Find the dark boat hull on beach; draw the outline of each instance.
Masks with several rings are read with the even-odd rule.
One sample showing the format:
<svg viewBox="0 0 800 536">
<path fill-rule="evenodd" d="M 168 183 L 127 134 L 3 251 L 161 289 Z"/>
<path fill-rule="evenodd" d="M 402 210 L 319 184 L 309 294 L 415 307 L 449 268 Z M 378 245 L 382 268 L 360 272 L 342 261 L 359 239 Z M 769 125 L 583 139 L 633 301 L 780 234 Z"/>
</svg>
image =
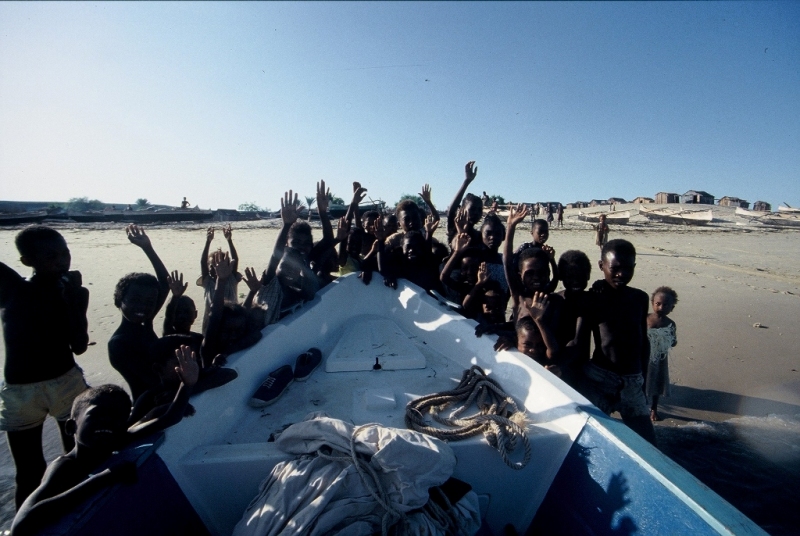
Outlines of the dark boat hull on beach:
<svg viewBox="0 0 800 536">
<path fill-rule="evenodd" d="M 46 211 L 37 211 L 35 212 L 25 212 L 5 214 L 0 214 L 0 226 L 5 225 L 14 225 L 38 223 L 49 217 Z"/>
</svg>

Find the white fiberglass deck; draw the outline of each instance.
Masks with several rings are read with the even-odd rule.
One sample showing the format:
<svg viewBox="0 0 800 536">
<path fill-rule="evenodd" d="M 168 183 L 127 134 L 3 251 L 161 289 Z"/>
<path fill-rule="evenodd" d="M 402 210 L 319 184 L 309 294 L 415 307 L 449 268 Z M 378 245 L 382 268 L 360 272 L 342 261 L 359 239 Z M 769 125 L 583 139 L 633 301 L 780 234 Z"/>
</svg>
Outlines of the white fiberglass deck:
<svg viewBox="0 0 800 536">
<path fill-rule="evenodd" d="M 508 522 L 523 531 L 533 517 L 571 445 L 588 418 L 576 408 L 575 393 L 530 360 L 515 351 L 496 353 L 492 350 L 493 338 L 473 336 L 475 323 L 445 309 L 414 286 L 401 281 L 398 290 L 387 289 L 378 279 L 368 287 L 351 275 L 331 284 L 311 303 L 278 324 L 266 328 L 262 340 L 252 348 L 231 358 L 228 365 L 239 372 L 238 380 L 192 399 L 198 413 L 169 431 L 159 453 L 212 534 L 229 534 L 274 464 L 289 457 L 267 440 L 271 434 L 317 410 L 356 424 L 375 422 L 394 427 L 404 427 L 405 404 L 415 397 L 454 388 L 464 370 L 475 364 L 481 366 L 526 408 L 531 424 L 529 432 L 533 453 L 531 462 L 521 472 L 510 469 L 482 437 L 451 443 L 458 460 L 455 476 L 471 484 L 480 497 L 483 516 L 496 534 Z M 269 372 L 284 364 L 293 365 L 297 355 L 314 346 L 322 351 L 323 363 L 306 382 L 293 382 L 281 398 L 272 405 L 258 410 L 247 405 L 247 401 Z M 365 362 L 348 372 L 327 372 L 325 360 L 332 354 L 363 354 Z M 391 363 L 392 353 L 412 356 L 395 367 L 401 370 L 371 370 L 376 354 Z M 344 334 L 357 322 L 373 330 L 347 339 L 334 351 Z M 382 356 L 381 333 L 386 333 L 391 351 Z"/>
</svg>

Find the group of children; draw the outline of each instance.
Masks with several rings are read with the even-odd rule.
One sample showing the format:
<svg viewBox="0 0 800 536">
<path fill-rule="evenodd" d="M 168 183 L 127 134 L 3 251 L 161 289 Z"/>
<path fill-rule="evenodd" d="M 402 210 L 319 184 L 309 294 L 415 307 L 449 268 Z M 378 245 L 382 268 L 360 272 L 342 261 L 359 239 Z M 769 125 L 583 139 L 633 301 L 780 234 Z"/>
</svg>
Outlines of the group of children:
<svg viewBox="0 0 800 536">
<path fill-rule="evenodd" d="M 676 342 L 675 323 L 667 317 L 677 302 L 677 293 L 662 286 L 650 296 L 630 286 L 636 263 L 636 250 L 625 240 L 602 241 L 599 265 L 603 277 L 589 287 L 591 262 L 585 253 L 572 249 L 558 258 L 548 243 L 549 222 L 537 218 L 531 225 L 531 241 L 514 248 L 514 231 L 529 213 L 525 205 L 512 206 L 505 226 L 493 209 L 484 214 L 482 198 L 466 192 L 478 173 L 474 162 L 466 163 L 465 178 L 448 209 L 445 242 L 433 237 L 441 221 L 426 184 L 420 193 L 425 210 L 409 199 L 399 203 L 393 214 L 357 211 L 367 189 L 355 182 L 349 211 L 333 225 L 327 214 L 330 193 L 322 180 L 317 186 L 317 203 L 323 238 L 315 243 L 309 223 L 300 219 L 298 196 L 289 190 L 281 200 L 281 229 L 268 266 L 260 275 L 251 267 L 240 273 L 230 225 L 221 229 L 230 252 L 210 251 L 215 229 L 208 229 L 197 284 L 204 289 L 205 301 L 200 332 L 191 331 L 199 314 L 179 271 L 168 272 L 144 230 L 132 225 L 125 229 L 129 240 L 146 254 L 155 273 L 128 273 L 116 284 L 114 302 L 121 312 L 121 323 L 108 342 L 109 361 L 126 381 L 131 397 L 118 386 L 88 387 L 73 357 L 85 352 L 88 342 L 87 310 L 89 295 L 78 272 L 70 271 L 70 253 L 63 236 L 43 225 L 26 228 L 15 239 L 23 263 L 34 271 L 28 280 L 0 262 L 0 303 L 6 347 L 5 383 L 0 394 L 0 430 L 5 430 L 17 470 L 15 532 L 28 533 L 50 516 L 67 510 L 106 482 L 131 479 L 131 467 L 117 467 L 89 476 L 119 448 L 135 438 L 161 430 L 193 412 L 188 395 L 229 382 L 236 373 L 223 367 L 226 355 L 258 342 L 262 328 L 291 312 L 338 276 L 354 272 L 368 285 L 376 272 L 391 289 L 401 277 L 457 303 L 464 315 L 477 321 L 476 335 L 497 334 L 496 350 L 516 348 L 574 387 L 604 412 L 619 411 L 624 422 L 653 444 L 658 397 L 668 393 L 667 353 Z M 48 413 L 57 419 L 65 452 L 45 472 L 41 427 Z M 152 321 L 167 302 L 161 337 L 156 333 Z M 249 292 L 240 305 L 238 284 L 244 281 Z M 48 337 L 39 335 L 46 325 Z M 556 292 L 560 280 L 565 289 Z"/>
</svg>

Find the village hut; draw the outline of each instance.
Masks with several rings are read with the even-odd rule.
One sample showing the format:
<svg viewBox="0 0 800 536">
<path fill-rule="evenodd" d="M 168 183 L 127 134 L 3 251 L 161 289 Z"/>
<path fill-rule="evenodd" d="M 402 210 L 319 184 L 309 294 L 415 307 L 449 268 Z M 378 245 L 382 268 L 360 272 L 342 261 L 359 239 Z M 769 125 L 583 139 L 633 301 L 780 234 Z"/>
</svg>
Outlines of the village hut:
<svg viewBox="0 0 800 536">
<path fill-rule="evenodd" d="M 704 191 L 691 190 L 683 194 L 681 202 L 688 204 L 705 204 L 714 205 L 714 196 Z"/>
<path fill-rule="evenodd" d="M 632 203 L 637 204 L 635 203 L 641 204 L 652 203 L 656 202 L 652 198 L 639 196 L 635 198 L 632 202 Z"/>
<path fill-rule="evenodd" d="M 590 205 L 589 204 L 588 202 L 581 201 L 577 201 L 572 203 L 568 203 L 566 206 L 567 209 L 577 209 L 586 208 Z"/>
<path fill-rule="evenodd" d="M 661 204 L 680 203 L 680 196 L 676 193 L 660 192 L 656 194 L 655 201 L 656 203 Z"/>
<path fill-rule="evenodd" d="M 594 199 L 589 202 L 589 207 L 606 206 L 610 203 L 606 200 L 602 200 Z"/>
<path fill-rule="evenodd" d="M 768 212 L 771 211 L 771 204 L 760 200 L 753 203 L 753 210 L 756 211 L 764 211 Z"/>
<path fill-rule="evenodd" d="M 608 204 L 624 204 L 628 202 L 624 199 L 619 197 L 612 197 L 608 199 Z"/>
<path fill-rule="evenodd" d="M 737 197 L 723 196 L 719 201 L 719 206 L 735 207 L 739 207 L 743 208 L 748 209 L 751 203 Z"/>
</svg>

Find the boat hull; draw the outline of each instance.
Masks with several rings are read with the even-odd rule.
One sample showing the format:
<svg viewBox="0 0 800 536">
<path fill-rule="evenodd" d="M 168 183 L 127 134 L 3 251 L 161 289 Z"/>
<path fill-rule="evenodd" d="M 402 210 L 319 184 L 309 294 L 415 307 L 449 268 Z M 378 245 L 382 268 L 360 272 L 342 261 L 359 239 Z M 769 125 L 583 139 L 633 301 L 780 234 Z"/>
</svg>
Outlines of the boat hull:
<svg viewBox="0 0 800 536">
<path fill-rule="evenodd" d="M 654 210 L 641 207 L 639 213 L 650 220 L 664 223 L 682 225 L 706 225 L 713 221 L 713 214 L 712 210 L 702 211 L 661 211 L 657 209 Z"/>
<path fill-rule="evenodd" d="M 590 214 L 580 212 L 578 216 L 578 220 L 592 223 L 598 223 L 600 215 L 606 215 L 606 224 L 627 224 L 631 216 L 630 210 L 621 212 L 594 213 Z"/>
</svg>

